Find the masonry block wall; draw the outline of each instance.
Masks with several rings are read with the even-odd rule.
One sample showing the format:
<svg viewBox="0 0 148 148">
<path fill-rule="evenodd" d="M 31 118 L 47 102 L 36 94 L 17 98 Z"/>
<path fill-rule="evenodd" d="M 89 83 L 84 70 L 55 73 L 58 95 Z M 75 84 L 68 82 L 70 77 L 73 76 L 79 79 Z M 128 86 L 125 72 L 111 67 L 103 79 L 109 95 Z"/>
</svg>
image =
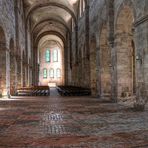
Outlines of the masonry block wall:
<svg viewBox="0 0 148 148">
<path fill-rule="evenodd" d="M 10 86 L 10 57 L 9 55 L 10 51 L 9 46 L 10 48 L 10 40 L 11 38 L 15 38 L 15 21 L 14 8 L 14 4 L 11 0 L 5 1 L 1 0 L 0 3 L 0 15 L 1 13 L 0 22 L 0 26 L 2 31 L 0 31 L 5 33 L 1 33 L 0 41 L 1 43 L 1 54 L 0 63 L 2 64 L 1 67 L 1 95 L 7 95 L 8 92 L 9 94 Z M 3 36 L 6 39 L 2 40 Z M 11 13 L 8 13 L 9 12 Z"/>
<path fill-rule="evenodd" d="M 0 71 L 2 72 L 0 81 L 1 85 L 0 87 L 1 91 L 0 91 L 2 96 L 9 96 L 11 91 L 11 94 L 15 93 L 15 91 L 17 87 L 21 87 L 23 84 L 23 67 L 23 63 L 27 63 L 25 64 L 28 65 L 27 56 L 26 58 L 26 62 L 23 62 L 22 55 L 26 48 L 25 31 L 25 20 L 24 22 L 25 17 L 24 8 L 22 0 L 18 1 L 18 0 L 11 1 L 13 0 L 0 0 L 0 15 L 1 13 L 0 20 L 0 27 L 3 33 L 1 33 L 0 40 L 1 46 L 0 51 L 1 49 L 1 56 L 4 58 L 0 58 L 0 62 L 3 66 L 0 67 Z M 3 35 L 5 39 L 3 41 L 2 39 Z"/>
<path fill-rule="evenodd" d="M 78 86 L 87 87 L 91 88 L 92 94 L 94 96 L 110 96 L 114 101 L 121 100 L 134 96 L 136 102 L 143 104 L 146 102 L 148 94 L 148 70 L 147 66 L 148 60 L 148 21 L 147 0 L 139 1 L 141 0 L 120 0 L 116 1 L 112 0 L 112 5 L 108 1 L 102 0 L 92 0 L 88 2 L 89 9 L 85 9 L 88 13 L 85 12 L 78 20 L 78 49 L 75 48 L 76 41 L 75 32 L 73 32 L 72 37 L 72 53 L 73 51 L 72 61 L 78 60 L 77 62 L 73 62 L 71 71 L 68 73 L 72 73 L 72 78 L 70 84 Z M 89 26 L 89 47 L 86 51 L 86 31 L 87 33 L 86 26 Z M 85 22 L 86 14 L 89 14 L 89 22 Z M 86 52 L 90 52 L 89 53 L 89 57 L 87 57 Z M 78 55 L 75 54 L 76 50 L 78 50 Z"/>
</svg>

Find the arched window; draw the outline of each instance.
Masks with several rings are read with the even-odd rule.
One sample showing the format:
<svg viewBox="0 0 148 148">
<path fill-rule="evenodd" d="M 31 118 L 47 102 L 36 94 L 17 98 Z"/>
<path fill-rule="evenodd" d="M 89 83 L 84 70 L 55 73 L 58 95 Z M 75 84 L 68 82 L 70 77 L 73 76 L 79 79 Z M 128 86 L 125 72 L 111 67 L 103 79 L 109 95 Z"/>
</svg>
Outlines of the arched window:
<svg viewBox="0 0 148 148">
<path fill-rule="evenodd" d="M 47 69 L 45 67 L 43 70 L 43 78 L 46 79 L 47 77 Z"/>
<path fill-rule="evenodd" d="M 50 77 L 50 78 L 54 78 L 54 69 L 50 69 L 49 73 Z"/>
<path fill-rule="evenodd" d="M 55 49 L 53 51 L 53 62 L 58 62 L 58 51 L 59 50 Z"/>
<path fill-rule="evenodd" d="M 57 78 L 61 78 L 61 69 L 58 68 L 56 71 L 56 76 Z"/>
<path fill-rule="evenodd" d="M 51 50 L 47 49 L 45 55 L 46 62 L 50 62 L 50 51 Z"/>
</svg>

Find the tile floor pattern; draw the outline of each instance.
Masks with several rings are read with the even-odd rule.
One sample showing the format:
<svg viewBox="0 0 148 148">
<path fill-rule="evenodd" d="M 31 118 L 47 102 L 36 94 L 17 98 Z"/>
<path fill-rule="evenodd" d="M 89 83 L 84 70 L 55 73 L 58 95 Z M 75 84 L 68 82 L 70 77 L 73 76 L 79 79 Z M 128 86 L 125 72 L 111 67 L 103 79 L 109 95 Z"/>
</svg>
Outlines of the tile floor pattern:
<svg viewBox="0 0 148 148">
<path fill-rule="evenodd" d="M 54 93 L 49 97 L 18 97 L 14 99 L 8 100 L 0 100 L 0 148 L 148 148 L 148 109 L 144 112 L 135 112 L 131 109 L 121 105 L 112 103 L 105 103 L 98 101 L 98 99 L 87 97 L 62 97 L 58 96 Z"/>
</svg>

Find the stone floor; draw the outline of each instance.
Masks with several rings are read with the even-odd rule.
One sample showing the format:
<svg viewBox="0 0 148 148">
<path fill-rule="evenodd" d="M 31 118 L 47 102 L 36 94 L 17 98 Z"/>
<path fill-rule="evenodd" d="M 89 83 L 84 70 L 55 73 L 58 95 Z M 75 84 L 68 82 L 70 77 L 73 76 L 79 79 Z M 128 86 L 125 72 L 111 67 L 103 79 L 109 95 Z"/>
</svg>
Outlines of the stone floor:
<svg viewBox="0 0 148 148">
<path fill-rule="evenodd" d="M 50 97 L 16 97 L 12 99 L 8 100 L 9 99 L 0 100 L 0 148 L 148 148 L 148 109 L 144 112 L 135 112 L 131 109 L 120 104 L 108 103 L 102 102 L 97 99 L 89 97 L 62 97 L 58 96 L 56 92 L 52 90 Z"/>
</svg>

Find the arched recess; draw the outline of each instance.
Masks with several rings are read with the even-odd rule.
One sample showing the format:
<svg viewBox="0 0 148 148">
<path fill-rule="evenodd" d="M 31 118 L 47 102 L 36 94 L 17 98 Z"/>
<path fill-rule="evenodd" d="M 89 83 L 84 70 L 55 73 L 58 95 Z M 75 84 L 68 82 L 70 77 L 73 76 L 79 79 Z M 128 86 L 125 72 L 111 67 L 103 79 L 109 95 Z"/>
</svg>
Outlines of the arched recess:
<svg viewBox="0 0 148 148">
<path fill-rule="evenodd" d="M 101 32 L 100 39 L 100 62 L 101 74 L 100 72 L 101 76 L 101 96 L 111 96 L 111 74 L 110 70 L 111 62 L 111 57 L 108 44 L 108 39 L 107 35 L 108 31 L 107 29 L 107 25 L 103 25 Z"/>
<path fill-rule="evenodd" d="M 125 98 L 129 97 L 134 95 L 136 91 L 135 85 L 136 85 L 135 66 L 135 53 L 134 36 L 133 31 L 134 15 L 131 7 L 130 7 L 126 5 L 122 7 L 121 10 L 118 15 L 115 28 L 115 45 L 117 53 L 117 83 L 118 93 L 118 97 Z"/>
<path fill-rule="evenodd" d="M 15 94 L 16 84 L 16 67 L 17 69 L 16 64 L 16 59 L 15 55 L 14 42 L 12 38 L 10 41 L 10 94 L 13 95 Z"/>
<path fill-rule="evenodd" d="M 92 96 L 96 96 L 97 94 L 97 81 L 96 74 L 97 76 L 96 71 L 96 65 L 97 67 L 96 60 L 96 38 L 94 37 L 92 37 L 90 44 L 90 84 L 91 92 Z"/>
<path fill-rule="evenodd" d="M 6 42 L 5 33 L 2 27 L 0 27 L 0 97 L 5 96 L 7 95 L 6 82 Z"/>
<path fill-rule="evenodd" d="M 42 33 L 35 39 L 34 43 L 35 45 L 39 45 L 38 44 L 41 38 L 47 35 L 55 35 L 58 36 L 63 42 L 65 47 L 65 42 L 66 44 L 65 39 L 65 37 L 58 32 L 56 31 L 47 31 Z"/>
<path fill-rule="evenodd" d="M 64 23 L 64 19 L 63 21 L 55 18 L 47 18 L 45 19 L 44 19 L 35 24 L 32 29 L 32 34 L 34 32 L 37 27 L 44 23 L 49 22 L 54 22 L 58 23 L 62 25 L 67 29 L 70 34 L 71 32 L 69 28 L 65 22 Z"/>
<path fill-rule="evenodd" d="M 45 36 L 50 35 L 54 35 L 58 37 L 62 40 L 63 44 L 63 48 L 65 49 L 66 48 L 65 44 L 66 46 L 66 40 L 64 36 L 60 33 L 56 31 L 46 31 L 40 34 L 34 39 L 34 44 L 33 42 L 34 48 L 34 65 L 35 69 L 33 73 L 34 77 L 33 80 L 34 84 L 35 84 L 37 85 L 39 81 L 39 77 L 38 73 L 39 69 L 38 64 L 38 59 L 39 55 L 38 50 L 39 41 Z M 65 80 L 65 72 L 62 73 L 64 73 L 63 76 L 64 74 L 64 79 L 62 80 Z M 64 58 L 65 52 L 64 54 L 65 50 L 64 49 L 63 56 Z M 65 70 L 65 66 L 63 69 Z"/>
<path fill-rule="evenodd" d="M 52 86 L 59 85 L 63 85 L 64 83 L 65 76 L 64 75 L 64 51 L 63 46 L 64 44 L 60 38 L 54 35 L 46 35 L 48 36 L 44 36 L 39 42 L 38 47 L 38 57 L 39 55 L 38 61 L 40 74 L 39 75 L 39 85 L 47 85 Z M 48 73 L 46 78 L 44 78 L 43 74 L 44 68 L 46 68 Z M 59 69 L 61 70 L 61 74 L 60 77 L 57 77 L 56 74 L 56 70 Z M 60 43 L 59 41 L 60 39 Z"/>
</svg>

